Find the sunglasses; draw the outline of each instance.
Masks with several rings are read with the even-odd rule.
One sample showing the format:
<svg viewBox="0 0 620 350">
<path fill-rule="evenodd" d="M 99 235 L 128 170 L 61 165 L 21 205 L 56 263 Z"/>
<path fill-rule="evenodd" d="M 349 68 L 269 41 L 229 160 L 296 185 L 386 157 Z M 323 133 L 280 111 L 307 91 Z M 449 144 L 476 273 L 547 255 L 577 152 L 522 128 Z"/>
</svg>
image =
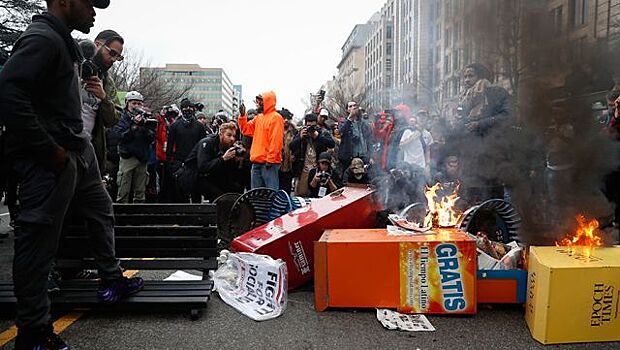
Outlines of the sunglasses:
<svg viewBox="0 0 620 350">
<path fill-rule="evenodd" d="M 348 105 L 348 108 L 357 107 L 357 105 L 355 104 L 350 104 L 352 105 Z"/>
<path fill-rule="evenodd" d="M 103 45 L 103 47 L 107 49 L 111 57 L 117 61 L 122 61 L 124 58 L 124 56 L 115 50 L 106 45 Z"/>
</svg>

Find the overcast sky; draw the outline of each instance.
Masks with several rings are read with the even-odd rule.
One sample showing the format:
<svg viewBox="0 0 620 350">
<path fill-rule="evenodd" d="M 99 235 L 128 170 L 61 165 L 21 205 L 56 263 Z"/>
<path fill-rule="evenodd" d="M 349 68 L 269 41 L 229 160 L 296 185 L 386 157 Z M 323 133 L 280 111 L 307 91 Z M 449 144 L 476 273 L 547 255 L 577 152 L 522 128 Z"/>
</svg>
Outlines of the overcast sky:
<svg viewBox="0 0 620 350">
<path fill-rule="evenodd" d="M 277 95 L 277 106 L 289 108 L 297 116 L 303 114 L 304 106 L 301 99 L 308 99 L 309 92 L 315 92 L 336 73 L 341 56 L 341 48 L 355 24 L 367 22 L 374 12 L 379 10 L 386 0 L 316 0 L 310 1 L 286 0 L 234 0 L 216 1 L 194 0 L 111 0 L 111 6 L 105 10 L 98 10 L 95 25 L 88 36 L 92 39 L 103 29 L 115 29 L 125 38 L 125 47 L 142 53 L 152 66 L 162 66 L 168 63 L 196 63 L 203 67 L 223 67 L 234 84 L 243 84 L 243 97 L 247 105 L 253 108 L 253 95 L 273 89 Z"/>
</svg>

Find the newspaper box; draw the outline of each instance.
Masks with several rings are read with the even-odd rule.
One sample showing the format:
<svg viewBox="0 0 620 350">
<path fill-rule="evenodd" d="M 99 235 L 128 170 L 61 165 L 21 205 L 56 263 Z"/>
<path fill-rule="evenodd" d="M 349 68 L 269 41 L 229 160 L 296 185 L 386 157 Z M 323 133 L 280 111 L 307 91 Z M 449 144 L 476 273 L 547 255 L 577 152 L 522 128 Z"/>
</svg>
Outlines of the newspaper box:
<svg viewBox="0 0 620 350">
<path fill-rule="evenodd" d="M 244 234 L 234 239 L 230 245 L 233 250 L 239 252 L 246 252 L 267 255 L 275 259 L 281 259 L 287 263 L 289 289 L 293 289 L 309 282 L 313 277 L 313 242 L 319 239 L 325 229 L 340 228 L 364 228 L 373 227 L 376 223 L 377 205 L 375 201 L 373 189 L 366 187 L 346 187 L 335 193 L 312 202 L 308 205 L 295 210 Z"/>
<path fill-rule="evenodd" d="M 424 235 L 392 236 L 385 229 L 331 230 L 325 232 L 319 241 L 315 243 L 315 307 L 318 312 L 330 307 L 395 308 L 404 313 L 447 314 L 472 314 L 476 312 L 476 248 L 473 240 L 466 234 L 456 229 L 435 229 Z"/>
<path fill-rule="evenodd" d="M 533 338 L 544 344 L 607 341 L 620 341 L 620 320 L 618 311 L 620 299 L 620 246 L 604 248 L 562 247 L 530 247 L 528 274 L 528 287 L 526 307 L 526 320 Z"/>
</svg>

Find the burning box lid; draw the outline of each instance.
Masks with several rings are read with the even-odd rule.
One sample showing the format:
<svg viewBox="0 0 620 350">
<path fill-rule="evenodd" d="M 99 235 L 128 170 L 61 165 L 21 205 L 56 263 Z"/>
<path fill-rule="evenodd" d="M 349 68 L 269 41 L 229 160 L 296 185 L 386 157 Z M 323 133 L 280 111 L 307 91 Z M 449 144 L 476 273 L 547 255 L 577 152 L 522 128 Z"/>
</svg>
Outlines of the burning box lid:
<svg viewBox="0 0 620 350">
<path fill-rule="evenodd" d="M 526 321 L 534 338 L 544 344 L 604 341 L 620 341 L 619 303 L 620 299 L 620 246 L 610 247 L 584 247 L 580 246 L 566 247 L 530 247 L 528 278 L 528 288 L 526 308 Z"/>
</svg>

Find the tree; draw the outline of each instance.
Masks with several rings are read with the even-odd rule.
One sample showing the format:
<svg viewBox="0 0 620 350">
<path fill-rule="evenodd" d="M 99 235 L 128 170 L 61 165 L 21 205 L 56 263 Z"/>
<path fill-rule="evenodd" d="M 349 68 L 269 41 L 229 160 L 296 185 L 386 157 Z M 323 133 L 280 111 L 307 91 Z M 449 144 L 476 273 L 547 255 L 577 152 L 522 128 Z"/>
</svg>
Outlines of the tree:
<svg viewBox="0 0 620 350">
<path fill-rule="evenodd" d="M 0 4 L 0 64 L 2 64 L 8 57 L 13 45 L 31 21 L 31 17 L 35 14 L 41 13 L 44 9 L 41 0 L 3 0 Z"/>
<path fill-rule="evenodd" d="M 369 110 L 369 106 L 368 95 L 365 89 L 356 88 L 353 84 L 339 79 L 335 79 L 326 90 L 326 94 L 323 106 L 329 110 L 331 117 L 342 116 L 347 115 L 347 104 L 351 101 L 355 101 L 359 107 L 364 109 Z"/>
<path fill-rule="evenodd" d="M 119 63 L 115 64 L 110 71 L 111 76 L 115 83 L 119 91 L 138 91 L 143 95 L 145 105 L 157 109 L 165 105 L 176 103 L 183 98 L 189 97 L 193 86 L 192 82 L 181 86 L 176 86 L 166 81 L 159 70 L 155 69 L 150 69 L 150 62 L 144 58 L 143 53 L 138 53 L 130 49 L 125 49 L 125 59 Z"/>
</svg>

